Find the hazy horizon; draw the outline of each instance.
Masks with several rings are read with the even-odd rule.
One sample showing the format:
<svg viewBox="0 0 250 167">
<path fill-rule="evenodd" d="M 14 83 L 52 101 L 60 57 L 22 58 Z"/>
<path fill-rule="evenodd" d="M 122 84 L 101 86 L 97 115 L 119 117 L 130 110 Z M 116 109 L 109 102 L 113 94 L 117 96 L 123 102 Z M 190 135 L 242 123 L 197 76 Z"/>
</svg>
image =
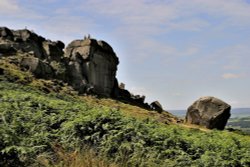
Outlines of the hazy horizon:
<svg viewBox="0 0 250 167">
<path fill-rule="evenodd" d="M 230 118 L 239 118 L 246 117 L 250 117 L 250 108 L 232 108 L 231 110 L 231 114 Z M 180 117 L 184 118 L 186 114 L 187 110 L 188 109 L 184 109 L 180 110 L 168 110 L 168 112 L 173 113 L 171 114 L 178 116 L 176 117 Z"/>
<path fill-rule="evenodd" d="M 119 0 L 82 0 L 45 0 L 41 1 L 17 0 L 0 0 L 0 26 L 6 26 L 12 29 L 22 29 L 27 28 L 51 40 L 60 40 L 67 44 L 73 40 L 82 38 L 88 34 L 99 40 L 104 40 L 110 44 L 119 58 L 120 62 L 117 73 L 118 81 L 125 83 L 127 89 L 135 94 L 145 95 L 148 102 L 158 100 L 166 110 L 183 108 L 185 109 L 201 96 L 214 96 L 228 103 L 234 108 L 250 108 L 250 70 L 250 0 L 167 0 L 163 1 L 141 0 L 136 1 L 132 0 L 123 1 Z"/>
</svg>

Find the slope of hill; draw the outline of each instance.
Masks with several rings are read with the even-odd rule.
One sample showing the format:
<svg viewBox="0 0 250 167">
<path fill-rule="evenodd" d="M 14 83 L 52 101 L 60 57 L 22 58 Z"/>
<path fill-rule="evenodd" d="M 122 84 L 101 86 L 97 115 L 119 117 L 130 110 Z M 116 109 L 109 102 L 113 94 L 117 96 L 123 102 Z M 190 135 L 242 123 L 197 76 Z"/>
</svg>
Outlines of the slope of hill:
<svg viewBox="0 0 250 167">
<path fill-rule="evenodd" d="M 193 166 L 203 166 L 207 167 L 214 166 L 250 166 L 250 136 L 240 131 L 231 132 L 227 131 L 209 130 L 199 126 L 184 124 L 182 120 L 168 112 L 164 112 L 160 103 L 156 101 L 150 104 L 144 102 L 145 96 L 134 95 L 119 85 L 115 75 L 119 61 L 111 47 L 106 42 L 88 38 L 74 41 L 66 47 L 66 51 L 63 50 L 64 44 L 59 41 L 54 42 L 46 39 L 28 30 L 11 30 L 5 27 L 0 27 L 0 166 L 6 167 L 27 166 L 69 166 L 73 167 L 114 166 L 128 167 Z"/>
<path fill-rule="evenodd" d="M 109 99 L 102 99 L 91 96 L 78 96 L 71 88 L 64 84 L 56 81 L 36 79 L 28 72 L 23 72 L 19 70 L 17 66 L 1 60 L 0 67 L 3 71 L 0 76 L 0 116 L 0 166 L 69 166 L 73 164 L 79 165 L 80 161 L 76 163 L 74 158 L 69 158 L 67 155 L 74 156 L 75 153 L 85 154 L 87 147 L 94 151 L 95 157 L 100 157 L 109 165 L 114 162 L 118 166 L 233 166 L 250 166 L 250 136 L 226 131 L 218 131 L 214 130 L 206 131 L 202 131 L 192 128 L 186 128 L 180 125 L 174 123 L 175 118 L 170 114 L 166 115 L 150 111 Z M 68 157 L 63 159 L 60 157 Z"/>
</svg>

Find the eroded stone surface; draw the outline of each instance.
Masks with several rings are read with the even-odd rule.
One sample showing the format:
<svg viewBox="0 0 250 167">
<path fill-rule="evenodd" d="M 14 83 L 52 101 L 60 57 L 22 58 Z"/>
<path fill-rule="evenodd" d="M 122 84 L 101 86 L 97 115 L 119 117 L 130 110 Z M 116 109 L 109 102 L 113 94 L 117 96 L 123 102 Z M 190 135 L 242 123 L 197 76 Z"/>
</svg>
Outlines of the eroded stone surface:
<svg viewBox="0 0 250 167">
<path fill-rule="evenodd" d="M 37 78 L 43 78 L 48 79 L 53 77 L 54 75 L 54 73 L 52 67 L 47 63 L 42 61 L 38 58 L 34 57 L 25 57 L 21 59 L 20 64 L 21 67 L 26 69 L 27 70 L 31 71 Z"/>
<path fill-rule="evenodd" d="M 30 53 L 34 55 L 36 57 L 40 59 L 50 61 L 54 60 L 58 60 L 58 62 L 63 55 L 64 54 L 62 48 L 63 50 L 64 45 L 63 43 L 59 41 L 55 42 L 48 40 L 27 29 L 19 30 L 11 30 L 5 27 L 0 27 L 0 53 L 5 54 L 13 54 L 18 52 L 23 53 Z"/>
<path fill-rule="evenodd" d="M 72 86 L 78 89 L 86 89 L 90 88 L 95 93 L 100 94 L 106 96 L 110 96 L 114 88 L 115 83 L 115 79 L 117 68 L 119 62 L 117 57 L 113 50 L 106 42 L 102 41 L 97 41 L 94 39 L 86 39 L 82 40 L 76 40 L 70 43 L 66 48 L 66 52 L 65 56 L 69 58 L 70 62 L 69 63 L 69 80 L 71 80 Z"/>
<path fill-rule="evenodd" d="M 196 101 L 188 108 L 186 116 L 186 122 L 192 124 L 201 125 L 206 127 L 207 128 L 212 129 L 217 128 L 215 129 L 223 130 L 230 116 L 230 114 L 231 106 L 228 104 L 219 99 L 214 97 L 206 96 L 207 97 L 202 97 Z"/>
<path fill-rule="evenodd" d="M 66 48 L 64 53 L 64 44 L 60 41 L 51 41 L 46 39 L 27 29 L 19 30 L 11 30 L 6 27 L 0 27 L 0 57 L 11 57 L 13 63 L 21 67 L 22 70 L 27 70 L 33 73 L 37 78 L 52 79 L 57 79 L 69 84 L 77 91 L 81 94 L 84 93 L 89 93 L 102 96 L 115 98 L 121 101 L 142 107 L 151 110 L 163 111 L 163 110 L 159 102 L 155 102 L 150 105 L 144 102 L 146 96 L 134 95 L 125 89 L 125 85 L 120 87 L 116 78 L 116 73 L 119 62 L 118 58 L 110 45 L 104 41 L 99 41 L 90 38 L 90 36 L 84 38 L 84 39 L 72 41 Z"/>
</svg>

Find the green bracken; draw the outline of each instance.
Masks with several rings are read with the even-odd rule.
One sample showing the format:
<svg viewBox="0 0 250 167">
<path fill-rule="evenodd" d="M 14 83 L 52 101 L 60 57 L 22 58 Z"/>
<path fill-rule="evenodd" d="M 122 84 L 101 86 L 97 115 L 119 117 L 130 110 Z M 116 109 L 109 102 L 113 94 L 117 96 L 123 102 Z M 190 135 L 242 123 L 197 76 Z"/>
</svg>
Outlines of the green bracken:
<svg viewBox="0 0 250 167">
<path fill-rule="evenodd" d="M 168 166 L 229 166 L 250 166 L 250 136 L 237 134 L 232 132 L 215 130 L 204 132 L 197 129 L 191 129 L 176 125 L 165 125 L 156 121 L 147 118 L 142 120 L 124 116 L 121 112 L 112 108 L 91 105 L 86 103 L 81 99 L 76 96 L 71 96 L 66 94 L 54 93 L 47 94 L 32 87 L 5 81 L 0 81 L 0 166 L 44 166 L 39 160 L 42 156 L 48 158 L 49 165 L 60 164 L 60 161 L 55 150 L 55 146 L 60 146 L 67 152 L 77 151 L 82 152 L 86 145 L 95 150 L 96 155 L 120 166 L 126 166 L 128 167 L 135 166 L 141 167 Z"/>
</svg>

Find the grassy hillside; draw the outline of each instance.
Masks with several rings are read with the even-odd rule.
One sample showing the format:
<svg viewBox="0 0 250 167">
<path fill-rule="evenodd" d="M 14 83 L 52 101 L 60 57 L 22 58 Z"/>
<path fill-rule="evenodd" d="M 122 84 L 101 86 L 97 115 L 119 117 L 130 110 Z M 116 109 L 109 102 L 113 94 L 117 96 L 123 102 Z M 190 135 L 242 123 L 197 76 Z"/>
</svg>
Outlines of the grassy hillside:
<svg viewBox="0 0 250 167">
<path fill-rule="evenodd" d="M 35 80 L 32 75 L 27 72 L 20 72 L 18 68 L 6 62 L 0 64 L 0 69 L 4 69 L 0 76 L 0 166 L 83 166 L 116 166 L 131 167 L 135 166 L 142 167 L 146 166 L 150 167 L 159 166 L 228 166 L 250 166 L 250 136 L 226 131 L 220 131 L 214 130 L 204 131 L 175 124 L 175 119 L 172 115 L 167 113 L 161 114 L 151 111 L 144 110 L 140 108 L 109 99 L 100 99 L 90 96 L 78 96 L 75 92 L 65 85 L 56 81 Z"/>
<path fill-rule="evenodd" d="M 88 105 L 80 99 L 68 96 L 62 96 L 58 94 L 47 94 L 27 86 L 5 82 L 0 82 L 0 95 L 1 99 L 0 108 L 1 117 L 0 121 L 1 127 L 0 132 L 1 166 L 19 166 L 37 165 L 42 156 L 52 163 L 58 163 L 57 160 L 55 147 L 59 147 L 68 152 L 77 151 L 84 152 L 83 148 L 87 145 L 95 150 L 102 157 L 123 166 L 179 166 L 183 165 L 188 166 L 246 166 L 250 164 L 250 137 L 228 132 L 215 131 L 205 132 L 184 128 L 177 125 L 165 125 L 149 119 L 140 120 L 123 116 L 120 111 L 105 107 L 97 107 Z"/>
</svg>

